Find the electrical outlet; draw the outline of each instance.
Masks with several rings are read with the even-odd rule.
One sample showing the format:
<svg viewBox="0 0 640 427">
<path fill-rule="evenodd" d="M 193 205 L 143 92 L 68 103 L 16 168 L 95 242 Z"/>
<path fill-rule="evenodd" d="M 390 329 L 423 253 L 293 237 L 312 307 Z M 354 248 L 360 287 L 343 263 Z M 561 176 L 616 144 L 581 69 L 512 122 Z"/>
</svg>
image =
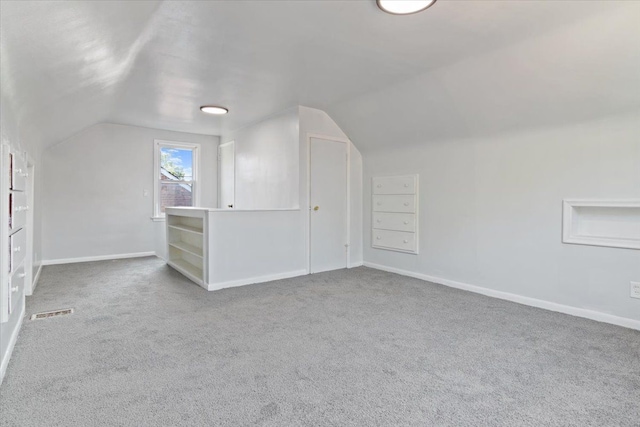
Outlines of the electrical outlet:
<svg viewBox="0 0 640 427">
<path fill-rule="evenodd" d="M 630 282 L 630 295 L 632 298 L 636 298 L 640 299 L 640 282 Z"/>
</svg>

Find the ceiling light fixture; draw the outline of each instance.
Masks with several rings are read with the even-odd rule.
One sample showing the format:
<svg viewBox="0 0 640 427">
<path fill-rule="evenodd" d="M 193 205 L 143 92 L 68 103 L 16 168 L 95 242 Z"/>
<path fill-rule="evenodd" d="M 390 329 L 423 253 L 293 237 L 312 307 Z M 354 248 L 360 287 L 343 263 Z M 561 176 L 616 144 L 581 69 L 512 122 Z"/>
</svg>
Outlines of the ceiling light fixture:
<svg viewBox="0 0 640 427">
<path fill-rule="evenodd" d="M 229 110 L 226 108 L 218 106 L 201 106 L 200 109 L 203 112 L 209 114 L 218 115 L 222 115 L 227 114 Z"/>
<path fill-rule="evenodd" d="M 397 15 L 405 15 L 417 13 L 427 9 L 434 4 L 437 0 L 376 0 L 379 8 L 385 12 Z"/>
</svg>

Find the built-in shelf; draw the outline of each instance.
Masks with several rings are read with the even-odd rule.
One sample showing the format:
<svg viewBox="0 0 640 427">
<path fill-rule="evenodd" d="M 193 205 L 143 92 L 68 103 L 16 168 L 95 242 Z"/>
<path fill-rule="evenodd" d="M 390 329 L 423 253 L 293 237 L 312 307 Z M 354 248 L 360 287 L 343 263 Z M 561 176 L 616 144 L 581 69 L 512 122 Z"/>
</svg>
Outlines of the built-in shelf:
<svg viewBox="0 0 640 427">
<path fill-rule="evenodd" d="M 186 225 L 181 224 L 179 225 L 169 225 L 169 228 L 172 229 L 188 232 L 196 234 L 201 235 L 203 234 L 203 230 L 198 228 Z"/>
<path fill-rule="evenodd" d="M 182 259 L 172 259 L 167 263 L 177 270 L 191 279 L 199 283 L 203 283 L 203 272 L 202 268 L 200 268 Z"/>
<path fill-rule="evenodd" d="M 635 249 L 640 249 L 640 200 L 581 200 L 569 199 L 563 202 L 563 243 Z"/>
<path fill-rule="evenodd" d="M 180 250 L 191 254 L 200 258 L 204 257 L 203 256 L 203 249 L 185 242 L 179 241 L 181 242 L 170 242 L 169 245 Z"/>
<path fill-rule="evenodd" d="M 204 258 L 206 254 L 205 250 L 208 232 L 205 210 L 166 208 L 167 249 L 168 264 L 198 284 L 206 285 L 208 272 Z"/>
</svg>

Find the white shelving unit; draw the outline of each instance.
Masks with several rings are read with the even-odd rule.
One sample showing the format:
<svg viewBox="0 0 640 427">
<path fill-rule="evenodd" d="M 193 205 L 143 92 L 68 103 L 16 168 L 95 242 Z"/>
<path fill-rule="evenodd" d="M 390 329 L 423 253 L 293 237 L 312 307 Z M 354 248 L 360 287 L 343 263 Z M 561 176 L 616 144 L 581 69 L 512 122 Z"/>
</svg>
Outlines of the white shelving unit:
<svg viewBox="0 0 640 427">
<path fill-rule="evenodd" d="M 166 208 L 167 246 L 168 264 L 195 282 L 202 286 L 208 282 L 207 259 L 208 218 L 205 211 L 196 209 L 190 210 L 182 208 L 178 209 Z"/>
</svg>

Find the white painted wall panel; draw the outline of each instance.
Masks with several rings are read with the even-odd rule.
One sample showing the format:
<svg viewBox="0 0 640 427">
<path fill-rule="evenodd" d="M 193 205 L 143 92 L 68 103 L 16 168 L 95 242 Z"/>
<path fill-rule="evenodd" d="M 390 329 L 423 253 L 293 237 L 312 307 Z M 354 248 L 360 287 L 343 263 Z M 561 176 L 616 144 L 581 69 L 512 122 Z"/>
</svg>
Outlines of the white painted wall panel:
<svg viewBox="0 0 640 427">
<path fill-rule="evenodd" d="M 299 170 L 298 110 L 294 108 L 273 116 L 254 125 L 224 135 L 222 141 L 226 142 L 235 141 L 235 209 L 286 209 L 299 207 Z"/>
<path fill-rule="evenodd" d="M 370 236 L 365 235 L 365 261 L 432 276 L 632 319 L 640 320 L 640 300 L 629 298 L 629 281 L 640 281 L 640 250 L 579 246 L 562 244 L 562 199 L 570 198 L 638 199 L 640 191 L 640 114 L 636 113 L 555 128 L 497 135 L 487 138 L 432 141 L 406 148 L 395 147 L 365 154 L 365 207 L 371 203 L 371 177 L 386 174 L 420 173 L 420 255 L 413 256 L 370 248 Z M 371 214 L 366 213 L 365 230 L 371 226 Z"/>
<path fill-rule="evenodd" d="M 216 206 L 217 176 L 217 153 L 218 137 L 112 124 L 98 124 L 47 150 L 44 157 L 44 206 L 47 213 L 43 222 L 43 259 L 51 260 L 143 252 L 154 252 L 164 256 L 164 222 L 151 222 L 153 212 L 153 161 L 154 139 L 183 142 L 201 143 L 200 162 L 201 205 L 212 207 Z M 148 197 L 143 195 L 144 190 L 148 191 Z"/>
<path fill-rule="evenodd" d="M 210 283 L 222 287 L 229 286 L 232 282 L 265 277 L 291 274 L 300 275 L 306 271 L 305 246 L 302 217 L 299 210 L 263 211 L 239 211 L 225 210 L 211 213 L 209 217 L 210 261 Z"/>
<path fill-rule="evenodd" d="M 298 214 L 301 218 L 302 228 L 299 233 L 306 238 L 308 234 L 307 178 L 308 168 L 307 134 L 311 133 L 347 139 L 347 137 L 324 111 L 300 106 L 272 116 L 252 126 L 222 136 L 222 142 L 235 141 L 236 154 L 236 191 L 235 208 L 240 209 L 281 209 L 300 208 Z M 352 143 L 350 146 L 350 243 L 350 265 L 358 265 L 362 263 L 362 177 L 363 171 L 362 156 Z"/>
</svg>

